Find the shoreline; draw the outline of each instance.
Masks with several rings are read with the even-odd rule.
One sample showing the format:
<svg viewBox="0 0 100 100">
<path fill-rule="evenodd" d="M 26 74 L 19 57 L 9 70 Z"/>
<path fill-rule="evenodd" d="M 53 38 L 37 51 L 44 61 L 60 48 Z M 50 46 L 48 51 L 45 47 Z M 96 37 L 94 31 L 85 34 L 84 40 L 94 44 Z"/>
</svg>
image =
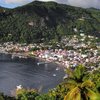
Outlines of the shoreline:
<svg viewBox="0 0 100 100">
<path fill-rule="evenodd" d="M 42 62 L 48 63 L 52 63 L 58 65 L 59 67 L 64 69 L 65 67 L 66 69 L 66 66 L 61 64 L 60 62 L 56 61 L 50 61 L 46 59 L 35 56 L 34 57 L 34 58 Z M 31 58 L 32 58 L 32 57 L 31 56 Z"/>
<path fill-rule="evenodd" d="M 13 59 L 17 57 L 20 59 L 28 59 L 29 58 L 38 60 L 38 62 L 43 63 L 41 62 L 48 63 L 52 63 L 58 65 L 58 67 L 62 68 L 64 68 L 62 69 L 67 68 L 59 62 L 57 61 L 49 61 L 43 58 L 37 57 L 38 56 L 34 56 L 27 54 L 26 56 L 26 53 L 17 53 L 13 52 L 15 53 L 11 53 L 5 52 L 7 53 L 2 52 L 4 53 L 0 53 L 0 54 L 11 55 L 11 59 Z M 13 56 L 14 56 L 14 57 L 13 58 Z"/>
<path fill-rule="evenodd" d="M 47 70 L 46 79 L 48 75 L 48 79 L 50 74 L 50 78 L 53 78 L 54 79 L 53 77 L 58 78 L 52 75 L 55 75 L 56 73 L 57 72 L 58 74 L 56 74 L 62 76 L 61 80 L 63 78 L 64 75 L 63 74 L 62 75 L 58 73 L 63 73 L 63 69 L 60 69 L 59 66 L 56 65 L 50 64 L 48 68 L 50 68 L 50 70 Z M 34 63 L 34 61 L 36 61 L 35 66 L 38 66 L 38 65 L 36 65 L 40 61 L 40 62 L 45 60 L 44 60 L 37 57 L 31 57 L 29 56 L 30 58 L 32 58 L 32 59 L 28 59 Z M 7 53 L 5 54 L 5 53 L 0 53 L 1 54 L 1 58 L 4 57 L 5 60 L 6 60 L 6 57 L 7 57 L 7 59 L 10 59 L 11 60 L 11 53 L 8 54 Z M 45 67 L 43 63 L 43 68 L 41 66 L 39 67 L 40 69 L 44 70 Z M 56 71 L 56 68 L 58 68 L 58 70 L 62 70 L 62 71 Z M 53 73 L 50 73 L 51 72 L 51 69 L 54 71 L 54 74 Z M 25 86 L 26 89 L 27 87 L 21 83 L 20 84 L 22 84 L 23 87 Z M 23 67 L 22 67 L 24 69 L 25 67 L 24 66 L 26 66 L 26 65 L 23 65 Z M 35 73 L 34 72 L 32 72 L 33 75 L 35 75 Z M 31 63 L 30 66 L 33 68 L 34 64 L 33 64 L 33 66 L 31 66 Z M 30 67 L 26 67 L 29 68 L 29 70 L 31 70 Z M 43 73 L 43 77 L 44 77 L 45 73 Z M 19 61 L 23 61 L 21 59 Z M 29 61 L 27 59 L 25 61 Z M 20 66 L 18 68 L 20 70 Z M 36 87 L 36 89 L 38 89 L 38 87 Z M 52 86 L 51 86 L 50 89 L 53 89 L 51 88 Z M 16 58 L 15 58 L 15 61 L 16 61 Z M 38 69 L 38 67 L 35 68 Z M 41 70 L 40 70 L 40 73 L 41 73 Z M 10 95 L 10 94 L 7 94 L 7 95 Z M 54 68 L 53 70 L 52 68 Z M 33 69 L 32 71 L 34 71 Z M 43 70 L 42 72 L 44 72 Z M 44 89 L 43 91 L 45 91 Z M 30 63 L 30 62 L 27 62 Z M 30 71 L 27 71 L 30 72 Z M 42 74 L 39 74 L 42 75 Z M 19 86 L 19 83 L 18 83 Z M 35 87 L 32 87 L 35 88 Z M 4 62 L 5 63 L 5 61 Z M 7 65 L 7 66 L 9 66 Z M 12 67 L 13 68 L 13 66 Z M 15 68 L 17 67 L 17 66 Z M 52 66 L 54 66 L 52 67 Z M 5 68 L 3 67 L 3 68 Z M 18 58 L 19 59 L 19 58 Z M 22 62 L 23 63 L 23 62 Z M 52 62 L 51 63 L 52 63 Z M 50 67 L 51 66 L 51 67 Z M 49 71 L 50 71 L 50 72 Z M 42 77 L 42 76 L 41 76 Z M 30 79 L 31 79 L 31 78 Z M 34 78 L 33 78 L 34 79 Z M 17 85 L 16 86 L 17 86 Z M 16 87 L 15 87 L 16 88 Z M 48 88 L 49 89 L 49 88 Z"/>
<path fill-rule="evenodd" d="M 64 69 L 69 68 L 69 67 L 74 68 L 78 66 L 78 65 L 82 65 L 87 67 L 87 69 L 90 69 L 90 66 L 92 70 L 96 69 L 95 66 L 97 66 L 99 63 L 100 55 L 98 55 L 99 53 L 99 51 L 94 49 L 93 51 L 93 49 L 89 50 L 86 50 L 87 53 L 85 54 L 80 51 L 71 50 L 67 50 L 63 49 L 65 50 L 60 49 L 50 50 L 46 49 L 48 50 L 42 50 L 28 51 L 24 52 L 26 51 L 21 52 L 23 51 L 3 51 L 2 53 L 6 54 L 10 54 L 12 59 L 16 57 L 25 59 L 30 58 L 32 58 L 33 60 L 33 58 L 38 60 L 39 64 L 52 63 L 56 64 L 60 67 Z"/>
</svg>

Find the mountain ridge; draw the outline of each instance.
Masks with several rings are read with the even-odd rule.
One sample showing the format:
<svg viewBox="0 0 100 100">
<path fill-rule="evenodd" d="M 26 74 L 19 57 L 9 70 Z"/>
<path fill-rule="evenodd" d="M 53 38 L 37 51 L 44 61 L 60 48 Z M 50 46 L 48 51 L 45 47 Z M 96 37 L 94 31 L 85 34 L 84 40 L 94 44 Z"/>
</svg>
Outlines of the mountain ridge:
<svg viewBox="0 0 100 100">
<path fill-rule="evenodd" d="M 95 35 L 100 37 L 100 16 L 100 12 L 99 10 L 85 9 L 79 7 L 75 7 L 63 4 L 59 4 L 55 2 L 45 2 L 35 1 L 26 5 L 11 9 L 7 9 L 7 8 L 0 9 L 0 41 L 6 41 L 25 42 L 29 43 L 34 42 L 50 42 L 48 41 L 55 39 L 53 40 L 59 41 L 63 35 L 64 36 L 70 34 L 78 34 L 81 32 L 85 33 L 86 34 Z M 77 30 L 77 32 L 74 31 L 74 28 L 78 29 Z"/>
</svg>

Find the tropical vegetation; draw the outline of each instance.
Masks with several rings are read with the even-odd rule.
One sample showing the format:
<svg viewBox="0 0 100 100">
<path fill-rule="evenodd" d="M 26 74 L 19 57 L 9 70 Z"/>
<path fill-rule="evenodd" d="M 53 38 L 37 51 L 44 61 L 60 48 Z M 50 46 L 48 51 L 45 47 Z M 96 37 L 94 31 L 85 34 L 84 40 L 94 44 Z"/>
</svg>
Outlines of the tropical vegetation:
<svg viewBox="0 0 100 100">
<path fill-rule="evenodd" d="M 45 94 L 41 94 L 37 91 L 34 89 L 29 90 L 25 89 L 21 88 L 23 89 L 16 90 L 16 96 L 14 97 L 5 96 L 2 94 L 0 94 L 0 100 L 100 100 L 100 72 L 99 70 L 91 71 L 91 72 L 87 70 L 87 68 L 81 65 L 78 66 L 74 69 L 70 68 L 65 70 L 67 71 L 66 72 L 68 76 L 68 77 L 64 79 L 64 81 L 55 88 L 51 90 L 47 93 Z"/>
<path fill-rule="evenodd" d="M 11 9 L 0 7 L 0 42 L 13 41 L 13 42 L 28 43 L 37 43 L 44 42 L 57 41 L 61 40 L 61 37 L 73 34 L 77 34 L 82 33 L 93 35 L 100 36 L 100 10 L 91 8 L 89 9 L 85 9 L 76 7 L 68 6 L 70 5 L 59 4 L 55 2 L 47 2 L 35 1 L 33 2 L 28 4 L 21 7 L 16 7 L 18 8 Z"/>
</svg>

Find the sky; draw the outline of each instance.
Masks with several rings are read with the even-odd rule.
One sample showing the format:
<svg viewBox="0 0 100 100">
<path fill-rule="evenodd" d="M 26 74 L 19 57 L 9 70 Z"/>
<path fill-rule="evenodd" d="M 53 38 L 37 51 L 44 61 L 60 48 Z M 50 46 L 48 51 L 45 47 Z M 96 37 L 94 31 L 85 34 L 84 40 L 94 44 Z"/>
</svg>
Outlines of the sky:
<svg viewBox="0 0 100 100">
<path fill-rule="evenodd" d="M 100 0 L 39 0 L 39 1 L 45 1 L 46 3 L 47 1 L 54 1 L 59 3 L 68 4 L 68 5 L 76 6 L 76 7 L 90 8 L 90 7 L 99 8 L 100 9 Z M 34 0 L 0 0 L 0 6 L 7 7 L 7 8 L 14 8 L 14 7 L 21 6 L 21 5 L 24 5 L 31 2 L 34 1 Z M 35 0 L 36 1 L 36 0 Z"/>
</svg>

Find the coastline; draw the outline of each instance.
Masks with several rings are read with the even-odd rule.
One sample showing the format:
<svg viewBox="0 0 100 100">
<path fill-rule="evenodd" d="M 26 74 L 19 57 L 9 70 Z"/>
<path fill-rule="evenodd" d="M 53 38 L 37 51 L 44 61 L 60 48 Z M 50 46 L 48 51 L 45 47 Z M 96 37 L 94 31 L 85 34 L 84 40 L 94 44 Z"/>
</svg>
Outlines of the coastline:
<svg viewBox="0 0 100 100">
<path fill-rule="evenodd" d="M 36 85 L 44 84 L 44 86 L 45 88 L 45 83 L 44 82 L 50 78 L 52 80 L 54 79 L 54 81 L 52 81 L 51 80 L 52 84 L 56 85 L 57 84 L 55 83 L 60 81 L 61 79 L 61 82 L 64 75 L 63 70 L 63 69 L 58 68 L 58 66 L 54 64 L 52 64 L 52 61 L 48 68 L 44 70 L 45 67 L 43 63 L 42 67 L 37 65 L 38 62 L 40 61 L 40 62 L 44 61 L 44 60 L 37 57 L 32 57 L 28 56 L 33 59 L 25 59 L 25 60 L 17 58 L 19 59 L 17 59 L 15 58 L 12 62 L 11 58 L 11 54 L 10 52 L 7 56 L 7 52 L 6 54 L 4 53 L 1 54 L 1 60 L 2 58 L 1 62 L 4 63 L 5 66 L 6 64 L 5 62 L 7 59 L 7 68 L 4 66 L 2 67 L 2 64 L 1 67 L 1 68 L 5 68 L 4 69 L 4 70 L 8 70 L 6 75 L 6 71 L 3 72 L 2 70 L 2 72 L 7 78 L 8 76 L 11 80 L 14 77 L 17 77 L 18 78 L 19 75 L 23 76 L 26 75 L 26 77 L 24 78 L 23 79 L 23 80 L 20 80 L 20 77 L 19 77 L 19 81 L 17 81 L 18 82 L 16 85 L 16 81 L 15 81 L 13 88 L 9 89 L 7 87 L 5 90 L 7 89 L 7 91 L 10 90 L 14 89 L 17 86 L 21 84 L 23 87 L 27 88 L 28 86 L 29 85 L 25 86 L 27 85 L 23 83 L 25 82 L 20 83 L 22 82 L 19 82 L 20 81 L 29 80 L 30 80 L 30 83 L 32 80 L 32 83 L 33 84 L 28 87 L 32 88 L 30 87 L 33 85 L 32 89 L 33 88 L 39 89 L 37 88 L 40 86 L 36 86 L 35 88 L 35 84 Z M 8 95 L 11 95 L 7 92 L 2 90 L 2 89 L 0 90 L 4 92 Z M 56 74 L 57 75 L 60 75 L 59 78 L 59 79 L 58 78 L 58 76 L 56 78 Z M 27 79 L 27 76 L 31 76 L 29 77 L 31 78 Z M 4 88 L 5 88 L 2 84 L 1 82 L 1 86 Z M 44 88 L 43 92 L 44 91 L 48 91 Z M 11 79 L 10 77 L 11 74 L 13 76 L 12 77 Z M 43 83 L 39 82 L 41 79 Z M 50 86 L 50 88 L 51 90 L 53 86 Z M 9 61 L 11 61 L 10 64 L 9 66 L 9 63 L 8 65 Z M 20 62 L 18 63 L 14 62 L 16 61 Z M 25 71 L 28 73 L 25 74 L 24 70 Z M 56 70 L 57 67 L 59 71 Z M 18 80 L 15 78 L 13 79 L 15 80 Z M 49 83 L 47 83 L 48 85 L 49 87 Z M 22 68 L 23 70 L 21 73 Z M 41 77 L 43 77 L 43 79 L 42 79 Z M 59 80 L 55 81 L 57 80 L 55 79 L 57 79 Z M 11 73 L 10 71 L 11 68 Z M 2 78 L 2 73 L 1 76 Z M 46 79 L 44 79 L 45 78 L 46 76 Z M 40 79 L 39 81 L 37 80 Z M 9 71 L 8 69 L 9 67 Z M 38 75 L 37 73 L 38 71 Z M 49 89 L 48 87 L 47 89 Z M 8 60 L 9 59 L 11 60 Z M 15 63 L 12 63 L 13 62 Z M 36 64 L 33 64 L 34 63 Z M 12 65 L 13 64 L 15 65 Z M 36 66 L 38 67 L 35 67 Z M 15 74 L 13 75 L 12 74 Z M 40 75 L 40 78 L 39 76 Z M 38 82 L 35 82 L 36 81 Z"/>
<path fill-rule="evenodd" d="M 6 53 L 3 52 L 1 53 L 0 54 L 11 55 L 11 59 L 13 59 L 17 57 L 20 59 L 28 59 L 29 58 L 38 60 L 38 62 L 43 63 L 43 62 L 46 63 L 51 63 L 59 65 L 57 66 L 59 67 L 65 69 L 63 68 L 67 68 L 59 62 L 57 61 L 50 61 L 46 59 L 35 56 L 25 53 L 17 53 L 13 52 L 13 53 L 6 52 Z"/>
<path fill-rule="evenodd" d="M 50 61 L 46 59 L 35 56 L 34 57 L 34 58 L 42 62 L 49 63 L 57 64 L 59 67 L 65 69 L 63 68 L 67 68 L 59 62 L 57 61 Z M 31 58 L 32 58 L 32 57 L 31 56 Z"/>
</svg>

